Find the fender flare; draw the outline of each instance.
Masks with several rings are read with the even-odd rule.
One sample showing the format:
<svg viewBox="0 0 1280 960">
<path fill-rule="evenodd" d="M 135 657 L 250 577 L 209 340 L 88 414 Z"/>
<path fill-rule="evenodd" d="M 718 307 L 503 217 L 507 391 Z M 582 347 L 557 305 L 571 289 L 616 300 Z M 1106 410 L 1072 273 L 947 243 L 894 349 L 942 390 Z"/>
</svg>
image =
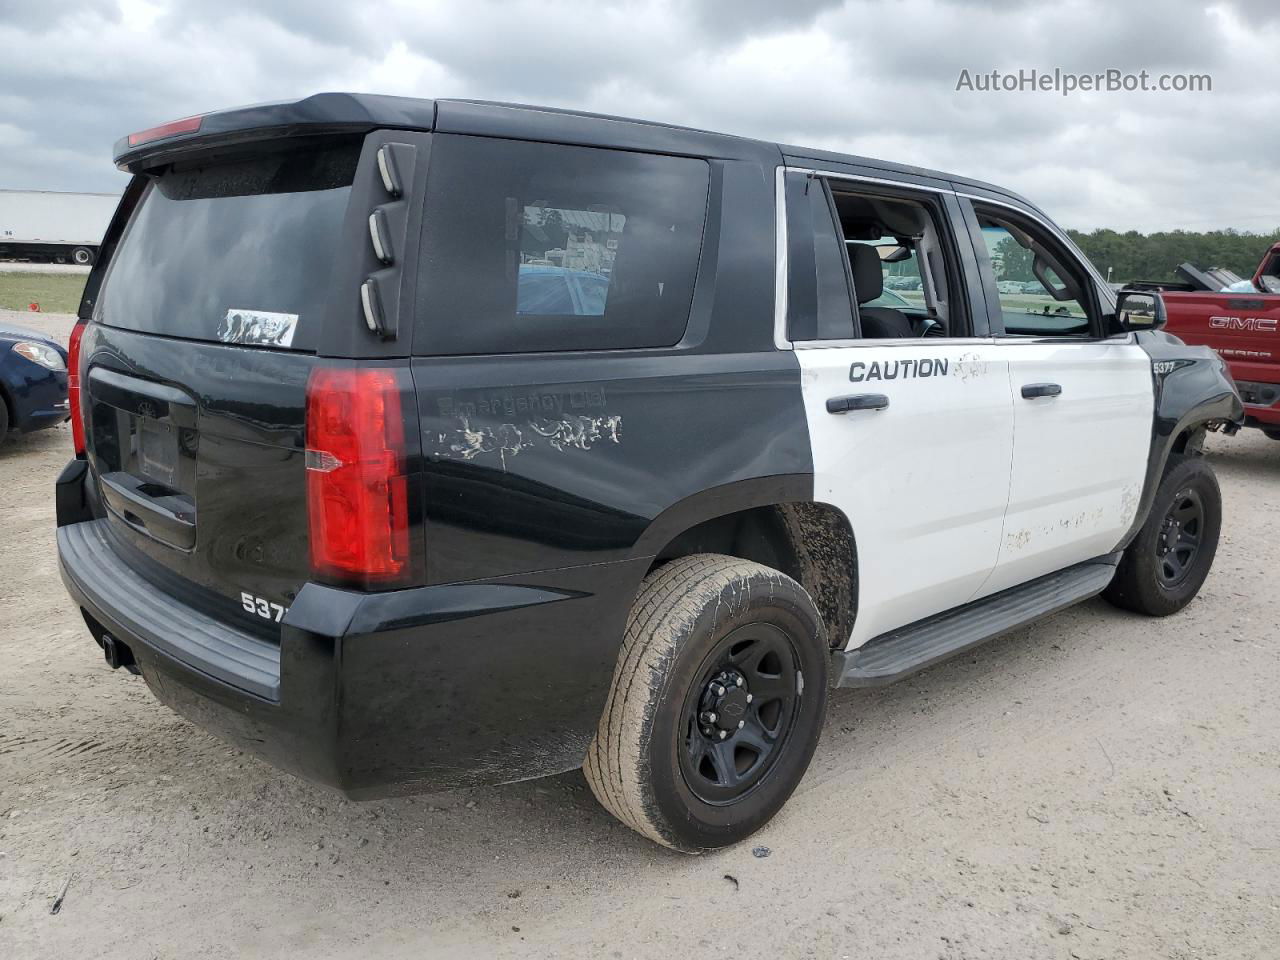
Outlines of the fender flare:
<svg viewBox="0 0 1280 960">
<path fill-rule="evenodd" d="M 633 553 L 634 558 L 657 556 L 660 550 L 683 532 L 703 522 L 740 511 L 787 502 L 812 502 L 814 498 L 813 474 L 784 474 L 739 480 L 709 488 L 675 502 L 652 519 L 636 542 Z"/>
<path fill-rule="evenodd" d="M 1223 362 L 1215 352 L 1206 347 L 1189 347 L 1175 337 L 1160 331 L 1138 334 L 1138 344 L 1152 357 L 1154 400 L 1153 425 L 1147 470 L 1134 522 L 1115 548 L 1119 552 L 1128 546 L 1145 522 L 1170 457 L 1180 437 L 1188 432 L 1216 421 L 1241 425 L 1244 419 L 1243 405 Z"/>
</svg>

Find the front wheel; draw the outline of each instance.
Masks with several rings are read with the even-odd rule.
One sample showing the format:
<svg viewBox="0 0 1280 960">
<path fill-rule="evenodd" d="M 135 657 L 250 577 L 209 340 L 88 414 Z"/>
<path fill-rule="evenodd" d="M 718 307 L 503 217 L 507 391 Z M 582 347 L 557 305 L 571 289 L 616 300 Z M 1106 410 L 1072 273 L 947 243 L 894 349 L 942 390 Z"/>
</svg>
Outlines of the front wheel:
<svg viewBox="0 0 1280 960">
<path fill-rule="evenodd" d="M 807 592 L 790 577 L 760 564 L 721 555 L 705 554 L 676 559 L 650 574 L 643 582 L 629 618 L 608 702 L 583 767 L 587 781 L 601 805 L 626 825 L 661 844 L 686 853 L 696 853 L 736 843 L 763 826 L 781 808 L 804 775 L 818 740 L 826 707 L 828 651 L 822 620 Z"/>
<path fill-rule="evenodd" d="M 1202 457 L 1178 457 L 1170 460 L 1146 521 L 1137 536 L 1125 551 L 1115 577 L 1103 595 L 1115 606 L 1152 616 L 1166 616 L 1181 610 L 1197 595 L 1212 566 L 1220 533 L 1222 510 L 1220 489 L 1212 468 Z"/>
<path fill-rule="evenodd" d="M 80 265 L 91 265 L 94 260 L 93 252 L 89 248 L 83 247 L 77 247 L 72 252 L 72 259 L 75 264 Z"/>
</svg>

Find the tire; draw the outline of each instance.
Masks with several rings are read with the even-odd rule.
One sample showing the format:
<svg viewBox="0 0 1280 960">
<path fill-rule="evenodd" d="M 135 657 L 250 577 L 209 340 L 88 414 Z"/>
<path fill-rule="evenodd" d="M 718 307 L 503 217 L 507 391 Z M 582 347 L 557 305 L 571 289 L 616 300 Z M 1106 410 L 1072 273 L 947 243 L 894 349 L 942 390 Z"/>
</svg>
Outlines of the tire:
<svg viewBox="0 0 1280 960">
<path fill-rule="evenodd" d="M 811 598 L 798 583 L 778 571 L 743 559 L 702 553 L 673 561 L 646 576 L 630 613 L 608 701 L 583 767 L 587 782 L 599 802 L 621 822 L 654 841 L 681 852 L 695 854 L 737 843 L 760 828 L 778 812 L 799 783 L 816 749 L 825 712 L 829 655 L 824 624 Z"/>
<path fill-rule="evenodd" d="M 91 265 L 94 261 L 94 256 L 93 251 L 85 247 L 77 247 L 72 250 L 71 258 L 74 263 L 78 265 Z"/>
<path fill-rule="evenodd" d="M 1262 433 L 1271 440 L 1280 441 L 1280 427 L 1274 428 L 1264 428 Z"/>
<path fill-rule="evenodd" d="M 1213 563 L 1220 532 L 1222 511 L 1220 489 L 1214 473 L 1207 461 L 1200 457 L 1171 457 L 1147 518 L 1137 536 L 1125 551 L 1115 577 L 1103 596 L 1115 606 L 1150 616 L 1167 616 L 1181 610 L 1197 595 Z"/>
<path fill-rule="evenodd" d="M 0 391 L 0 446 L 6 442 L 11 424 L 10 421 L 9 411 L 6 397 Z"/>
</svg>

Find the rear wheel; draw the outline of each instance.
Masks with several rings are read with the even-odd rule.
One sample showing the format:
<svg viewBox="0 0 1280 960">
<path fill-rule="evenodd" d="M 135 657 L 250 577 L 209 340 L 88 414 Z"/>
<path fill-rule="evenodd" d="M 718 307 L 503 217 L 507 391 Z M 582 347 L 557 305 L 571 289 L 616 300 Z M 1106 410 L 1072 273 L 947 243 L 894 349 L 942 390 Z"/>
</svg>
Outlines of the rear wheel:
<svg viewBox="0 0 1280 960">
<path fill-rule="evenodd" d="M 791 578 L 762 565 L 726 556 L 705 554 L 677 559 L 647 576 L 632 608 L 609 699 L 583 768 L 588 783 L 600 803 L 627 826 L 664 845 L 690 854 L 737 843 L 767 823 L 788 799 L 806 770 L 818 740 L 826 704 L 828 651 L 822 621 L 808 593 Z"/>
<path fill-rule="evenodd" d="M 1114 605 L 1151 616 L 1165 616 L 1181 610 L 1197 595 L 1213 563 L 1221 526 L 1221 494 L 1215 475 L 1207 462 L 1199 457 L 1171 458 L 1147 519 L 1138 535 L 1126 550 L 1113 580 L 1103 595 Z"/>
<path fill-rule="evenodd" d="M 85 247 L 78 247 L 73 250 L 71 255 L 74 263 L 80 265 L 89 265 L 93 263 L 94 257 L 92 250 Z"/>
</svg>

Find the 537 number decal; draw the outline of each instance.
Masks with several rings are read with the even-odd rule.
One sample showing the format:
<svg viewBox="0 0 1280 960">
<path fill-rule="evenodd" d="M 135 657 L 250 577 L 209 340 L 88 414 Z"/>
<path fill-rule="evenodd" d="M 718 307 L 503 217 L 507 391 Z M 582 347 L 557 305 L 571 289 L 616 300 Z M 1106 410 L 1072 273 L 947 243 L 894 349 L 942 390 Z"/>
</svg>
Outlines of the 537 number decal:
<svg viewBox="0 0 1280 960">
<path fill-rule="evenodd" d="M 263 598 L 252 595 L 243 591 L 240 595 L 243 608 L 250 613 L 268 620 L 280 622 L 288 609 L 276 603 L 270 602 Z"/>
</svg>

